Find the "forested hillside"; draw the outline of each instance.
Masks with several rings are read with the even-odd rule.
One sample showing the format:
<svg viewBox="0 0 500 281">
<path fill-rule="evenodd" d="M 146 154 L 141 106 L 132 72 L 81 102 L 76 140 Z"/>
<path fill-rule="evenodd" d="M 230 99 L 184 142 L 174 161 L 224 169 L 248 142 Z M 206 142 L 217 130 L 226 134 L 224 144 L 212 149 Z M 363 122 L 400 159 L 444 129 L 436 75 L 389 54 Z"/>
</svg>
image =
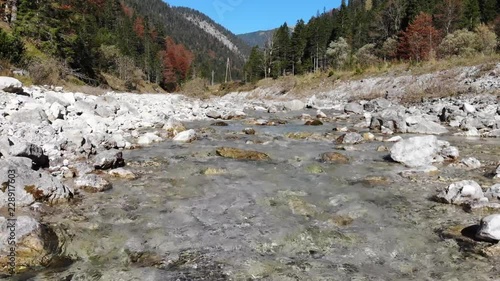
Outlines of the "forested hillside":
<svg viewBox="0 0 500 281">
<path fill-rule="evenodd" d="M 497 48 L 498 43 L 497 39 L 500 34 L 500 1 L 494 0 L 353 0 L 347 3 L 343 0 L 340 7 L 311 18 L 307 23 L 302 20 L 298 21 L 293 32 L 285 24 L 276 31 L 270 43 L 263 48 L 254 47 L 246 67 L 249 80 L 256 80 L 266 77 L 276 77 L 289 74 L 300 74 L 322 70 L 354 69 L 361 72 L 366 67 L 380 65 L 381 62 L 396 61 L 408 61 L 416 63 L 431 59 L 444 59 L 455 56 L 465 57 L 493 53 Z"/>
<path fill-rule="evenodd" d="M 243 34 L 239 34 L 238 37 L 246 43 L 251 46 L 257 46 L 261 48 L 264 48 L 272 38 L 274 33 L 277 29 L 271 29 L 273 30 L 269 30 L 253 32 Z"/>
<path fill-rule="evenodd" d="M 169 90 L 174 90 L 189 78 L 194 77 L 210 78 L 214 70 L 216 82 L 224 80 L 227 58 L 231 61 L 232 78 L 241 78 L 245 55 L 249 54 L 249 48 L 234 35 L 202 14 L 190 9 L 172 7 L 160 0 L 141 1 L 135 0 L 0 0 L 0 13 L 2 21 L 8 24 L 0 32 L 0 59 L 5 68 L 9 64 L 28 70 L 35 83 L 54 83 L 61 79 L 94 85 L 122 83 L 129 90 L 133 90 L 144 81 L 156 83 Z"/>
</svg>

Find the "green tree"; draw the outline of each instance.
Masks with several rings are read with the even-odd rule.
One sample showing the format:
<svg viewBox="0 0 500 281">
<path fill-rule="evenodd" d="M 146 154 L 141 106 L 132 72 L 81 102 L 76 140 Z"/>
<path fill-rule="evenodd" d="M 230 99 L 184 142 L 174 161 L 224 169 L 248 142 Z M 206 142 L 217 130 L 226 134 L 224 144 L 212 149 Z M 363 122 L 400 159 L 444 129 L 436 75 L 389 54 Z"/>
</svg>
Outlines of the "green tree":
<svg viewBox="0 0 500 281">
<path fill-rule="evenodd" d="M 265 72 L 264 56 L 262 51 L 260 50 L 258 46 L 256 46 L 252 48 L 252 49 L 249 57 L 244 68 L 247 76 L 247 81 L 252 82 L 254 82 L 263 78 L 264 78 Z"/>
<path fill-rule="evenodd" d="M 0 28 L 0 60 L 6 60 L 12 63 L 16 64 L 22 61 L 25 48 L 22 42 L 18 37 L 10 35 L 5 32 Z"/>
<path fill-rule="evenodd" d="M 342 68 L 348 64 L 350 57 L 351 47 L 343 37 L 341 37 L 335 41 L 332 41 L 329 45 L 328 49 L 327 50 L 327 55 L 332 59 L 333 65 L 337 68 Z"/>
<path fill-rule="evenodd" d="M 465 0 L 465 4 L 462 22 L 462 26 L 467 29 L 472 30 L 480 23 L 480 20 L 481 14 L 478 0 Z"/>
<path fill-rule="evenodd" d="M 303 63 L 303 58 L 307 42 L 306 32 L 305 28 L 305 24 L 303 20 L 298 20 L 291 37 L 290 44 L 290 48 L 292 68 L 292 74 L 301 74 L 305 71 Z"/>
<path fill-rule="evenodd" d="M 497 14 L 497 1 L 495 0 L 479 0 L 479 4 L 481 16 L 481 21 L 484 23 L 488 23 L 492 22 L 495 18 Z"/>
<path fill-rule="evenodd" d="M 290 46 L 290 30 L 285 22 L 274 34 L 273 39 L 272 53 L 271 70 L 271 75 L 275 78 L 281 75 L 285 75 L 286 71 L 287 71 L 289 66 Z"/>
</svg>

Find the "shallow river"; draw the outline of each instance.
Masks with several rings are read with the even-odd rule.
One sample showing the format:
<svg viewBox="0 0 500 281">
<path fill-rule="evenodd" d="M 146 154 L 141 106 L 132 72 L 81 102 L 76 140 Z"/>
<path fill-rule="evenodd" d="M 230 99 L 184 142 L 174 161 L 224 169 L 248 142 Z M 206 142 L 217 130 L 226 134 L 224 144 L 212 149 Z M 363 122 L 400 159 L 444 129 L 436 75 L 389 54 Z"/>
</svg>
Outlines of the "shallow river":
<svg viewBox="0 0 500 281">
<path fill-rule="evenodd" d="M 22 280 L 290 280 L 492 280 L 500 276 L 498 261 L 468 251 L 453 239 L 442 239 L 441 230 L 454 225 L 469 225 L 477 223 L 484 213 L 466 211 L 459 207 L 436 203 L 430 199 L 438 190 L 457 180 L 474 179 L 488 188 L 492 181 L 485 176 L 486 170 L 470 172 L 443 165 L 439 174 L 403 178 L 397 173 L 405 169 L 402 165 L 384 160 L 389 152 L 377 152 L 377 147 L 391 144 L 374 141 L 354 146 L 356 150 L 337 150 L 333 139 L 341 134 L 331 129 L 348 123 L 326 123 L 322 126 L 303 126 L 303 121 L 291 115 L 276 116 L 289 122 L 284 126 L 252 126 L 244 124 L 245 120 L 231 121 L 227 127 L 210 126 L 211 121 L 187 124 L 188 128 L 204 129 L 200 139 L 190 144 L 175 144 L 170 141 L 123 153 L 129 169 L 141 176 L 135 180 L 113 180 L 113 190 L 97 194 L 82 193 L 72 204 L 47 210 L 43 220 L 55 226 L 67 239 L 64 252 L 75 261 L 49 270 L 20 276 Z M 460 148 L 461 156 L 473 156 L 485 163 L 499 160 L 500 150 L 497 140 L 471 139 L 441 136 Z M 221 145 L 265 152 L 272 159 L 268 161 L 239 161 L 216 156 L 215 149 Z M 338 151 L 350 158 L 349 164 L 326 164 L 316 160 L 321 153 Z M 319 140 L 296 140 L 285 137 L 288 132 L 316 132 L 327 137 Z M 240 131 L 247 127 L 254 127 L 257 135 L 246 135 Z M 202 173 L 212 167 L 213 176 Z"/>
</svg>

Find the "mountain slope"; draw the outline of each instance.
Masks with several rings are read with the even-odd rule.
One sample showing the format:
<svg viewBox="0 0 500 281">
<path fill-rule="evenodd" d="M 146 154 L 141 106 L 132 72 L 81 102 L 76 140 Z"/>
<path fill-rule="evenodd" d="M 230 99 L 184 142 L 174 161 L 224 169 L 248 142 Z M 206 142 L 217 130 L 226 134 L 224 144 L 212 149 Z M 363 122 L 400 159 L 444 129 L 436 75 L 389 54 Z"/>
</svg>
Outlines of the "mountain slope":
<svg viewBox="0 0 500 281">
<path fill-rule="evenodd" d="M 233 34 L 203 14 L 192 9 L 172 7 L 161 0 L 48 0 L 42 1 L 18 0 L 8 2 L 8 8 L 0 8 L 0 22 L 7 32 L 0 29 L 0 64 L 4 62 L 26 69 L 30 72 L 35 84 L 58 84 L 61 80 L 96 85 L 106 84 L 115 89 L 124 90 L 138 90 L 148 83 L 157 84 L 168 90 L 175 90 L 192 77 L 210 78 L 215 71 L 215 82 L 224 81 L 227 60 L 231 60 L 231 78 L 241 79 L 246 56 L 249 54 L 250 48 Z"/>
<path fill-rule="evenodd" d="M 259 31 L 248 33 L 243 34 L 239 34 L 238 37 L 246 43 L 251 46 L 259 46 L 260 48 L 264 48 L 266 44 L 267 43 L 271 40 L 276 29 L 272 29 L 272 30 Z"/>
<path fill-rule="evenodd" d="M 215 77 L 217 81 L 223 81 L 227 59 L 231 60 L 233 78 L 237 79 L 241 79 L 245 57 L 250 53 L 250 47 L 225 28 L 219 25 L 207 16 L 193 9 L 181 7 L 174 7 L 159 0 L 152 0 L 148 1 L 138 0 L 125 0 L 126 3 L 132 7 L 139 13 L 158 25 L 163 27 L 166 35 L 172 37 L 175 41 L 184 45 L 195 54 L 195 59 L 194 66 L 198 75 L 209 78 L 213 69 L 215 72 Z"/>
</svg>

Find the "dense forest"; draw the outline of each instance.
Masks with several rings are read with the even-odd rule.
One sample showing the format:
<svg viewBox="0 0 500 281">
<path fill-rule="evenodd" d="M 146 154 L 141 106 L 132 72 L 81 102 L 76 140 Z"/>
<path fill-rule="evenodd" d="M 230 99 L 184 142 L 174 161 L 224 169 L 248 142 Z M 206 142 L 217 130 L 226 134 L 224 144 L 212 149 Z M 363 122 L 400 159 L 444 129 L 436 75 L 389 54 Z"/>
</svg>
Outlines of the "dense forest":
<svg viewBox="0 0 500 281">
<path fill-rule="evenodd" d="M 232 77 L 241 78 L 245 56 L 249 54 L 250 48 L 224 28 L 216 24 L 203 14 L 190 9 L 172 7 L 160 0 L 141 1 L 134 0 L 0 0 L 0 19 L 7 24 L 9 28 L 0 29 L 0 62 L 4 65 L 8 63 L 27 70 L 33 78 L 35 83 L 54 83 L 59 79 L 70 79 L 92 85 L 101 85 L 117 79 L 125 83 L 127 90 L 133 90 L 141 80 L 161 85 L 164 89 L 175 90 L 185 81 L 192 77 L 211 77 L 213 71 L 216 83 L 222 81 L 225 73 L 227 58 L 231 62 Z M 227 38 L 235 45 L 234 50 L 225 46 L 218 37 L 208 33 L 195 24 L 200 21 L 215 26 L 218 33 Z"/>
<path fill-rule="evenodd" d="M 448 58 L 454 56 L 473 56 L 479 54 L 490 54 L 496 50 L 500 33 L 500 1 L 496 0 L 353 0 L 347 3 L 343 0 L 339 8 L 319 13 L 306 23 L 300 19 L 291 32 L 286 23 L 274 32 L 272 40 L 263 48 L 255 46 L 252 50 L 245 68 L 248 80 L 254 81 L 266 77 L 278 77 L 283 75 L 300 74 L 324 70 L 349 69 L 362 71 L 365 67 L 372 66 L 388 61 L 401 60 L 417 63 L 426 60 Z"/>
</svg>

